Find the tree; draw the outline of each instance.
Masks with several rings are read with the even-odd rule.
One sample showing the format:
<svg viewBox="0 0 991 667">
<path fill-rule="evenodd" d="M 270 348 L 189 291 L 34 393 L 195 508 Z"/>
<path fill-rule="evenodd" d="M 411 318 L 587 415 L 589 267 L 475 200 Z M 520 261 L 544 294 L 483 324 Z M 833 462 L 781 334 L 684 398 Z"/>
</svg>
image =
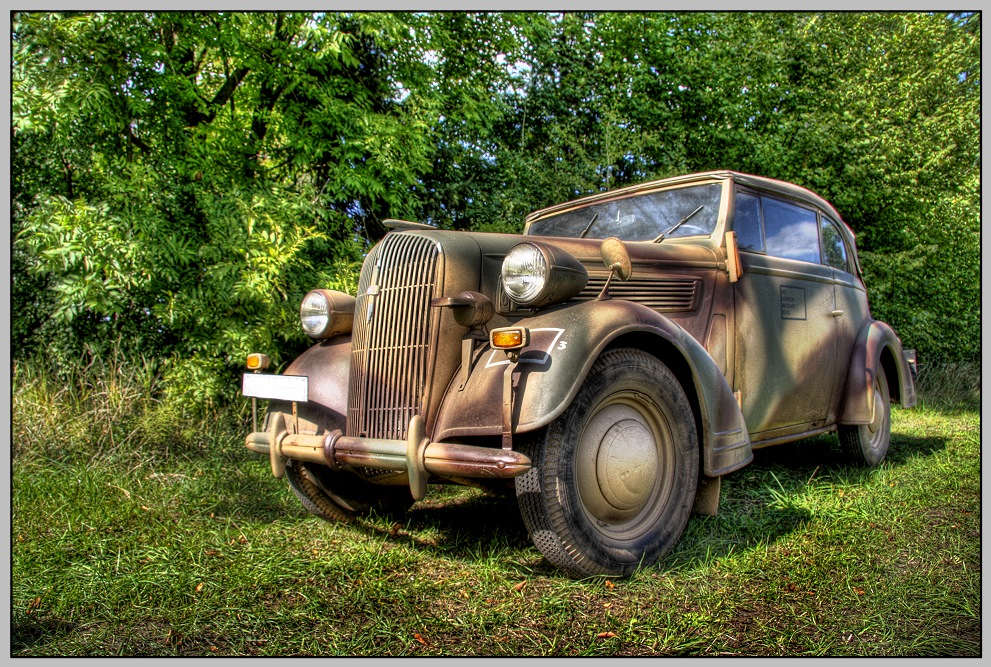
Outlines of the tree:
<svg viewBox="0 0 991 667">
<path fill-rule="evenodd" d="M 889 321 L 924 358 L 971 359 L 980 354 L 978 301 L 980 16 L 909 13 L 334 13 L 308 12 L 17 13 L 12 24 L 13 350 L 22 357 L 42 350 L 57 365 L 113 342 L 165 362 L 168 387 L 198 404 L 233 396 L 244 353 L 262 349 L 282 364 L 309 343 L 298 328 L 297 303 L 314 286 L 352 290 L 362 251 L 384 234 L 388 216 L 426 221 L 445 228 L 519 232 L 527 212 L 582 195 L 678 173 L 728 168 L 794 181 L 827 197 L 857 233 L 875 316 Z"/>
<path fill-rule="evenodd" d="M 430 100 L 418 91 L 397 102 L 399 82 L 385 58 L 403 41 L 403 22 L 390 15 L 166 13 L 64 14 L 20 13 L 13 23 L 13 161 L 20 192 L 15 194 L 17 247 L 27 253 L 33 272 L 49 281 L 55 307 L 51 322 L 89 345 L 120 338 L 133 348 L 166 358 L 171 384 L 198 403 L 233 394 L 231 378 L 249 350 L 267 349 L 280 361 L 305 344 L 297 325 L 296 306 L 307 288 L 347 286 L 348 268 L 361 256 L 355 234 L 381 234 L 380 218 L 409 211 L 409 191 L 429 164 L 425 129 L 431 122 Z"/>
</svg>

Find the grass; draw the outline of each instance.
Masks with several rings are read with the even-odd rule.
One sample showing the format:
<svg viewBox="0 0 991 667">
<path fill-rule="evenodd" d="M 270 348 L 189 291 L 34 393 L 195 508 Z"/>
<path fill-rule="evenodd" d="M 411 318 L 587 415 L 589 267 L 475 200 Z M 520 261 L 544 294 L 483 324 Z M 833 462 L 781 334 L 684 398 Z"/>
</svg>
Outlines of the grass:
<svg viewBox="0 0 991 667">
<path fill-rule="evenodd" d="M 266 460 L 243 449 L 242 419 L 221 416 L 202 421 L 204 431 L 173 425 L 174 439 L 163 438 L 163 424 L 183 417 L 133 389 L 123 372 L 117 390 L 129 396 L 127 411 L 112 421 L 92 418 L 112 404 L 109 385 L 90 380 L 88 393 L 42 381 L 24 370 L 15 370 L 12 478 L 11 656 L 469 655 L 718 656 L 981 656 L 980 417 L 975 405 L 922 400 L 920 409 L 893 411 L 892 449 L 882 467 L 866 470 L 845 465 L 833 436 L 757 451 L 754 464 L 725 478 L 718 517 L 693 517 L 681 542 L 663 562 L 626 580 L 571 580 L 546 564 L 527 537 L 515 501 L 468 489 L 435 487 L 398 526 L 376 516 L 351 525 L 329 524 L 306 514 L 283 481 L 272 479 Z M 60 418 L 42 419 L 60 390 Z M 60 423 L 73 437 L 54 433 Z"/>
</svg>

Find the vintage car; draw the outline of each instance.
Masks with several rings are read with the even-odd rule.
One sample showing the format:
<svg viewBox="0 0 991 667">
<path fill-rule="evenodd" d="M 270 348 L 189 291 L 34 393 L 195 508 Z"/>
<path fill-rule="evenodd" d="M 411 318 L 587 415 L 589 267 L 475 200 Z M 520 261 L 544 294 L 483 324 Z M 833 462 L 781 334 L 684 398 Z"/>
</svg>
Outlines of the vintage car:
<svg viewBox="0 0 991 667">
<path fill-rule="evenodd" d="M 871 318 L 852 232 L 829 202 L 801 187 L 762 177 L 722 171 L 670 178 L 582 198 L 529 214 L 523 236 L 438 230 L 428 225 L 399 221 L 365 258 L 356 295 L 318 289 L 307 294 L 300 308 L 303 330 L 317 342 L 278 375 L 262 374 L 268 357 L 251 354 L 242 394 L 270 400 L 264 429 L 246 436 L 248 449 L 269 456 L 275 478 L 285 476 L 306 509 L 329 520 L 344 520 L 368 510 L 403 512 L 434 483 L 514 489 L 530 536 L 547 560 L 574 575 L 625 575 L 655 562 L 679 540 L 691 513 L 716 514 L 722 477 L 750 463 L 753 450 L 835 430 L 852 462 L 877 465 L 889 449 L 890 399 L 908 407 L 916 403 L 912 369 L 899 339 L 889 325 Z"/>
</svg>

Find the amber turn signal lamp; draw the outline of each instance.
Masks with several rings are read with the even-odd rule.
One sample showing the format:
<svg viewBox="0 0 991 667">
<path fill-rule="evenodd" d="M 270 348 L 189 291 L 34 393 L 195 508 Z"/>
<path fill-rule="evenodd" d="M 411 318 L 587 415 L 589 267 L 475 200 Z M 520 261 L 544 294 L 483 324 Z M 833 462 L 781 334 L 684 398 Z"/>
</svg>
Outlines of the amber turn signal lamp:
<svg viewBox="0 0 991 667">
<path fill-rule="evenodd" d="M 252 353 L 247 356 L 246 366 L 250 370 L 264 370 L 268 368 L 270 361 L 269 357 L 262 353 Z"/>
<path fill-rule="evenodd" d="M 514 350 L 526 347 L 529 343 L 529 331 L 524 327 L 506 327 L 508 328 L 493 329 L 490 333 L 490 343 L 493 348 L 508 350 Z"/>
</svg>

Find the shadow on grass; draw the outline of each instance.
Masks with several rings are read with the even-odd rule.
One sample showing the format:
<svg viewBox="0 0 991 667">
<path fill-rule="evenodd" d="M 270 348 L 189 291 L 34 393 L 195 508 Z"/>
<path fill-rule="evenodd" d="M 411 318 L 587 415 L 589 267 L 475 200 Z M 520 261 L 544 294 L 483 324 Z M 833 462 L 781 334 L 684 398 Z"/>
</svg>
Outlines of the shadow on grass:
<svg viewBox="0 0 991 667">
<path fill-rule="evenodd" d="M 808 511 L 775 501 L 778 493 L 785 497 L 799 496 L 813 478 L 839 477 L 847 484 L 865 483 L 876 469 L 851 466 L 833 433 L 793 443 L 757 450 L 752 464 L 724 478 L 718 517 L 693 516 L 680 542 L 661 564 L 661 570 L 677 571 L 711 564 L 712 560 L 771 544 L 792 533 L 812 518 Z M 535 563 L 531 544 L 514 494 L 495 495 L 472 489 L 433 486 L 425 501 L 417 503 L 399 522 L 402 530 L 395 531 L 393 521 L 374 516 L 352 524 L 356 530 L 444 558 L 473 563 L 497 553 L 503 561 L 524 562 L 529 573 L 544 576 L 567 576 L 540 559 Z M 263 471 L 246 479 L 228 479 L 218 491 L 217 515 L 247 516 L 261 520 L 271 520 L 296 512 L 305 517 L 305 512 L 284 486 L 286 482 L 274 480 Z M 900 466 L 917 457 L 927 457 L 947 447 L 945 438 L 910 436 L 894 433 L 886 465 Z"/>
<path fill-rule="evenodd" d="M 487 549 L 523 549 L 529 546 L 530 542 L 515 496 L 487 494 L 479 491 L 460 491 L 452 489 L 450 499 L 417 504 L 406 514 L 405 523 L 409 538 L 416 543 L 416 548 L 435 551 L 448 557 L 465 557 L 474 559 Z M 420 535 L 430 535 L 429 539 L 424 539 Z"/>
<path fill-rule="evenodd" d="M 745 470 L 768 470 L 778 466 L 797 473 L 804 471 L 812 472 L 817 469 L 843 470 L 845 478 L 859 479 L 872 475 L 875 468 L 857 466 L 853 464 L 842 449 L 836 435 L 830 434 L 792 443 L 754 450 L 754 460 Z M 948 439 L 939 437 L 919 437 L 892 432 L 890 446 L 884 464 L 894 467 L 903 465 L 916 458 L 927 457 L 946 448 Z"/>
<path fill-rule="evenodd" d="M 19 622 L 15 621 L 11 624 L 11 639 L 10 652 L 12 656 L 35 648 L 46 643 L 68 635 L 75 629 L 76 624 L 53 619 L 40 619 L 34 620 L 27 618 L 22 618 Z"/>
<path fill-rule="evenodd" d="M 718 516 L 712 517 L 694 516 L 681 540 L 661 566 L 674 571 L 710 565 L 713 560 L 772 544 L 798 529 L 813 517 L 808 510 L 790 505 L 786 499 L 801 496 L 814 479 L 834 478 L 846 485 L 866 484 L 878 469 L 851 464 L 834 434 L 754 451 L 754 460 L 749 466 L 724 477 Z M 895 433 L 884 465 L 895 467 L 902 466 L 915 459 L 928 457 L 946 448 L 947 440 L 943 438 L 911 436 Z"/>
</svg>

